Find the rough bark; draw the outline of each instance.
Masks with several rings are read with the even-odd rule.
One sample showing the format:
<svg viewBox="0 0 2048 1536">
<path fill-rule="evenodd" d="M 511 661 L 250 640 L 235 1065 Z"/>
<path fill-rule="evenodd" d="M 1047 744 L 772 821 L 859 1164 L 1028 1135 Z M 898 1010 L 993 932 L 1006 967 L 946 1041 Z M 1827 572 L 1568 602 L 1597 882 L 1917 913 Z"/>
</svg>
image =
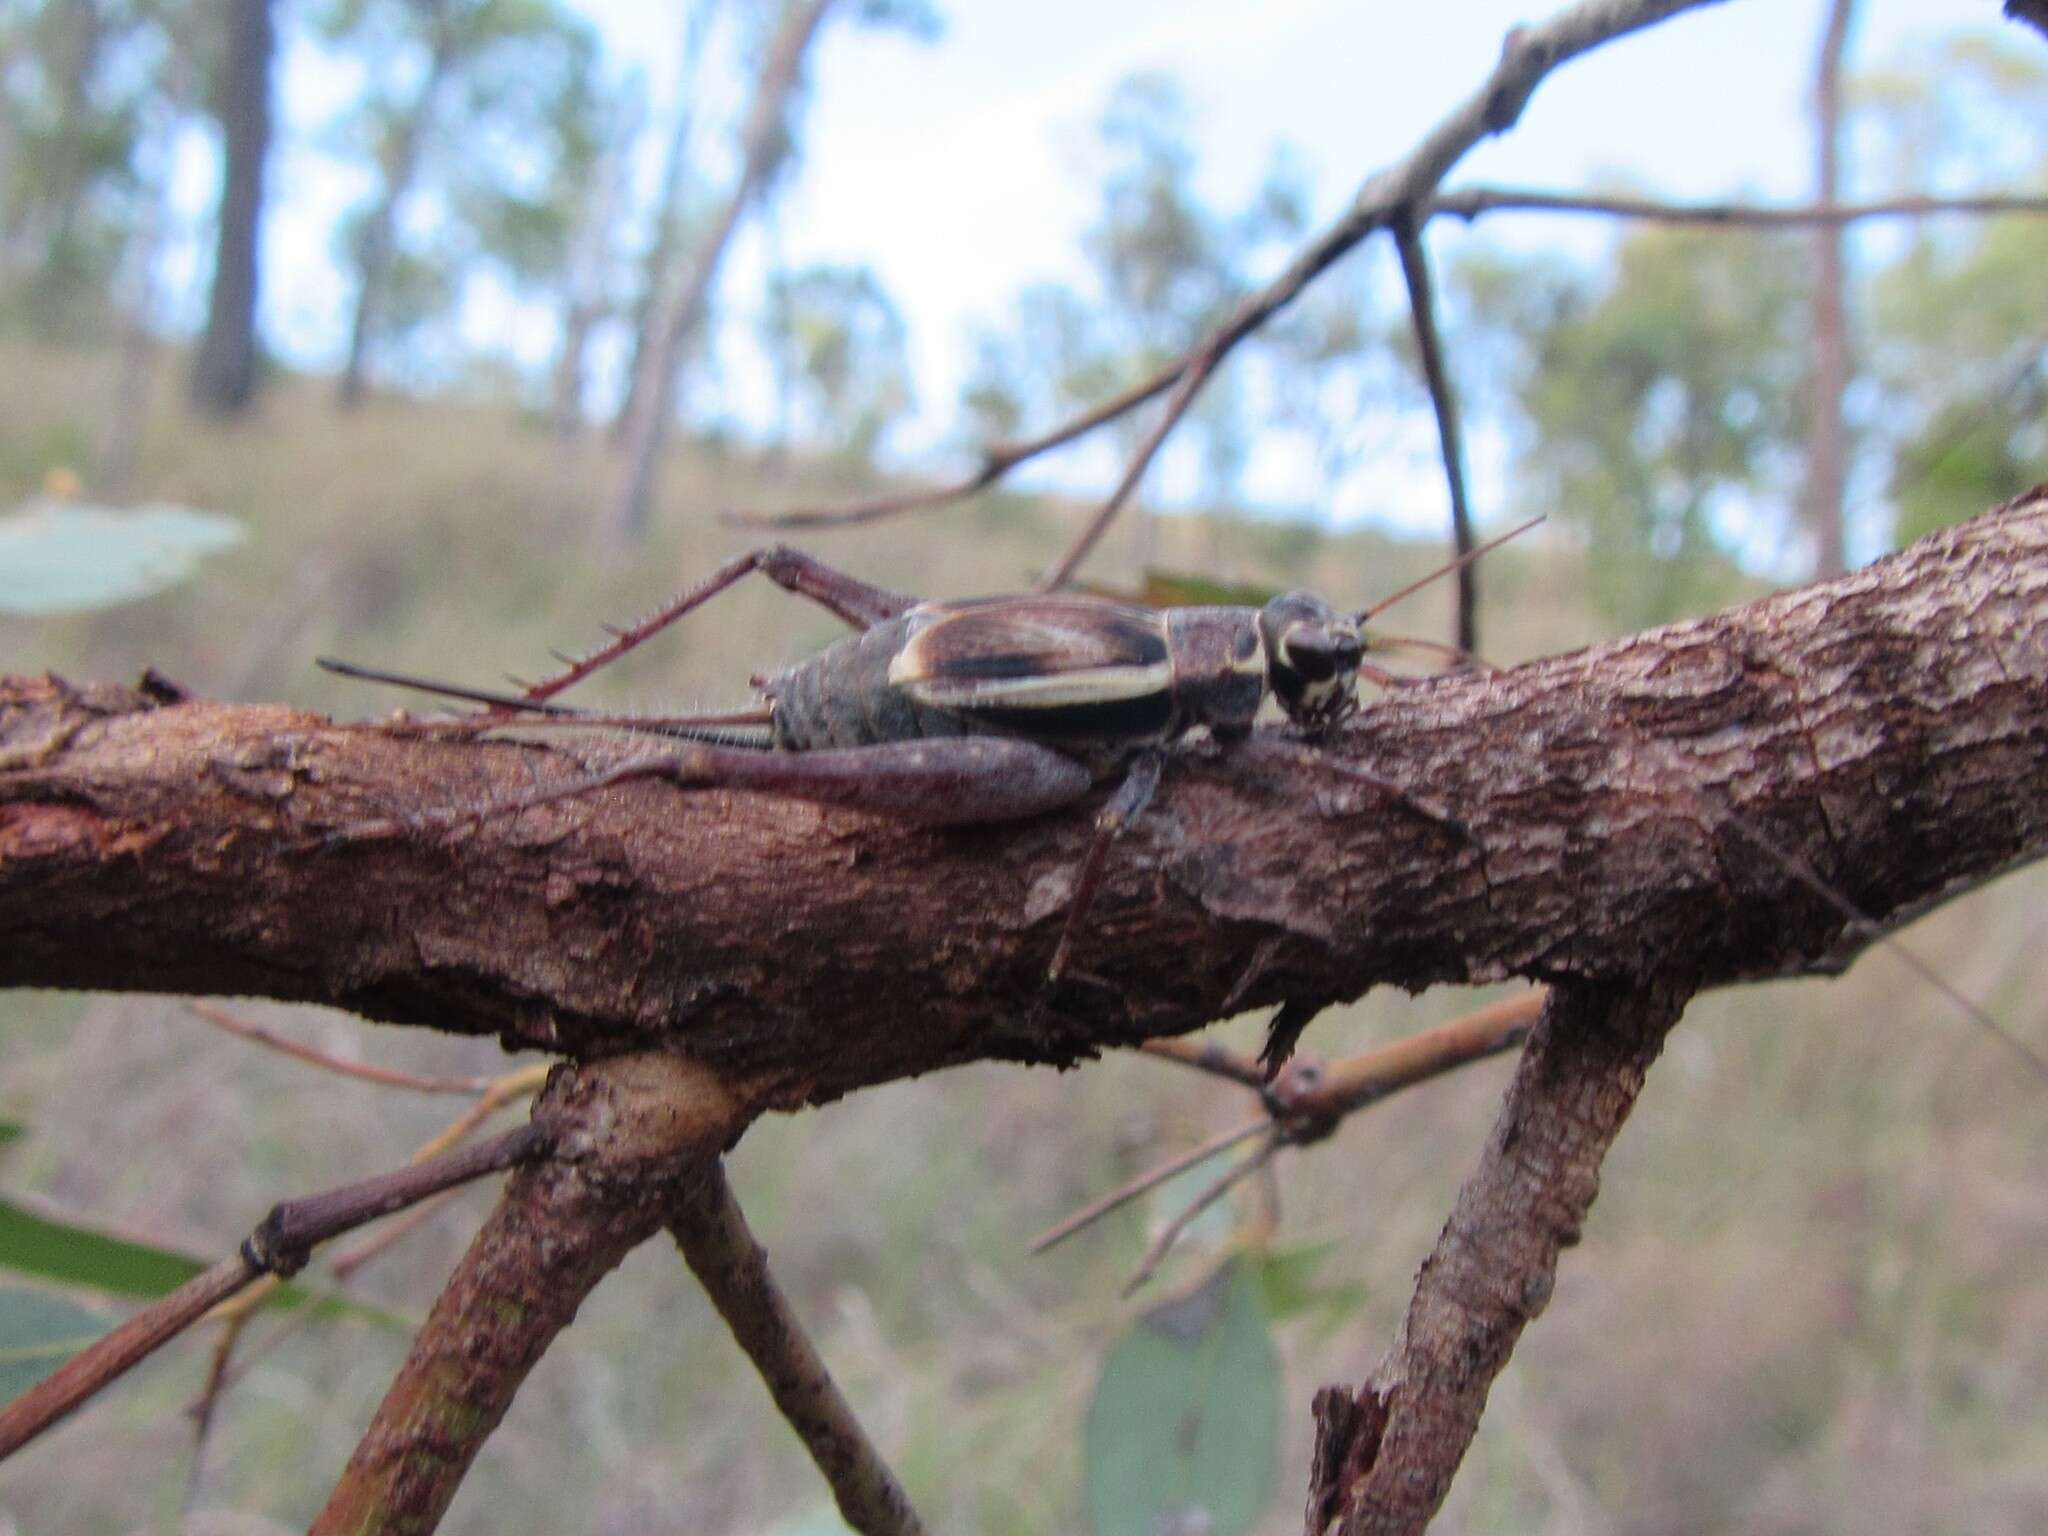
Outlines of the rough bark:
<svg viewBox="0 0 2048 1536">
<path fill-rule="evenodd" d="M 659 1228 L 676 1198 L 730 1146 L 744 1124 L 744 1114 L 720 1084 L 671 1055 L 639 1055 L 557 1072 L 536 1107 L 535 1122 L 549 1133 L 556 1149 L 548 1160 L 516 1172 L 432 1311 L 313 1529 L 313 1535 L 434 1530 L 472 1460 L 555 1335 L 572 1321 L 584 1297 L 631 1249 Z"/>
<path fill-rule="evenodd" d="M 259 241 L 265 172 L 271 131 L 271 78 L 275 39 L 270 0 L 226 0 L 227 53 L 218 91 L 218 114 L 223 130 L 223 183 L 217 223 L 215 266 L 210 289 L 208 319 L 191 368 L 190 395 L 196 408 L 229 416 L 245 410 L 254 398 L 257 379 L 256 311 L 259 292 Z"/>
<path fill-rule="evenodd" d="M 1198 1027 L 1224 1008 L 1347 999 L 1376 984 L 1528 978 L 1627 987 L 1675 973 L 1714 983 L 1838 968 L 1869 936 L 1786 869 L 1789 854 L 1877 920 L 1895 922 L 2048 848 L 2048 488 L 1843 579 L 1501 674 L 1448 677 L 1380 698 L 1318 751 L 1262 735 L 1234 751 L 1179 754 L 1155 805 L 1120 843 L 1074 958 L 1077 971 L 1104 979 L 1035 1004 L 1091 820 L 1085 810 L 1005 826 L 936 831 L 759 796 L 640 783 L 446 831 L 364 837 L 351 828 L 412 811 L 480 805 L 578 775 L 577 753 L 560 745 L 485 744 L 334 724 L 294 709 L 183 701 L 157 680 L 140 690 L 16 678 L 0 692 L 0 984 L 260 995 L 313 1001 L 580 1056 L 665 1046 L 712 1066 L 761 1103 L 792 1105 L 973 1058 L 1066 1061 L 1100 1047 Z M 1420 790 L 1464 819 L 1464 836 L 1341 774 L 1345 759 Z"/>
<path fill-rule="evenodd" d="M 1316 1397 L 1317 1450 L 1305 1531 L 1317 1536 L 1336 1521 L 1340 1536 L 1398 1536 L 1423 1530 L 1441 1505 L 1479 1422 L 1491 1383 L 1505 1365 L 1522 1330 L 1549 1303 L 1561 1250 L 1575 1244 L 1598 1190 L 1600 1167 L 1689 993 L 1684 985 L 1662 980 L 1631 992 L 1575 985 L 1556 988 L 1523 1056 L 1477 1171 L 1467 1182 L 1419 1279 L 1399 1336 L 1369 1381 L 1355 1392 L 1329 1387 Z"/>
</svg>

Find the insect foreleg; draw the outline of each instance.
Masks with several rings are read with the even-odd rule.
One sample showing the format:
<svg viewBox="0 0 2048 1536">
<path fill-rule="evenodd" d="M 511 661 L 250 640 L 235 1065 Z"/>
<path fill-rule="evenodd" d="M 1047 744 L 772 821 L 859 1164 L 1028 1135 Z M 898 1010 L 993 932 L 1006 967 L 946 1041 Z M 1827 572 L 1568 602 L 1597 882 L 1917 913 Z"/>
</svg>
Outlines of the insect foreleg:
<svg viewBox="0 0 2048 1536">
<path fill-rule="evenodd" d="M 1061 936 L 1048 969 L 1047 984 L 1056 984 L 1065 975 L 1075 938 L 1080 931 L 1099 885 L 1109 850 L 1118 837 L 1146 808 L 1158 788 L 1163 762 L 1160 752 L 1148 750 L 1134 758 L 1123 782 L 1097 815 L 1094 839 L 1084 859 L 1069 905 Z"/>
<path fill-rule="evenodd" d="M 758 571 L 787 591 L 811 599 L 859 631 L 896 617 L 919 600 L 865 583 L 787 546 L 777 545 L 757 549 L 735 559 L 655 613 L 633 625 L 613 632 L 612 641 L 543 681 L 526 687 L 521 697 L 529 704 L 546 700 L 628 653 L 747 575 Z"/>
</svg>

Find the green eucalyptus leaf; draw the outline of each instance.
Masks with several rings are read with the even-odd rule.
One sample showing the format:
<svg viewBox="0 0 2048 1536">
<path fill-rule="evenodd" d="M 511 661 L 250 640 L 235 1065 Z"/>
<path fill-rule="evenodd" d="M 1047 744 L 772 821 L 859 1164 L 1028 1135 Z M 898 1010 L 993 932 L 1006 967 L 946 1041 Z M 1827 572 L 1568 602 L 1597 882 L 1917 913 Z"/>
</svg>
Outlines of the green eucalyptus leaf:
<svg viewBox="0 0 2048 1536">
<path fill-rule="evenodd" d="M 1257 1258 L 1241 1255 L 1221 1265 L 1194 1292 L 1151 1309 L 1114 1345 L 1103 1366 L 1085 1428 L 1087 1505 L 1095 1536 L 1150 1536 L 1199 1531 L 1205 1536 L 1240 1536 L 1253 1529 L 1269 1502 L 1280 1422 L 1281 1384 Z"/>
<path fill-rule="evenodd" d="M 1324 1322 L 1342 1321 L 1365 1303 L 1365 1288 L 1358 1283 L 1317 1281 L 1316 1274 L 1323 1262 L 1341 1246 L 1336 1241 L 1326 1241 L 1266 1252 L 1258 1257 L 1268 1316 L 1277 1323 L 1307 1314 L 1320 1314 Z"/>
<path fill-rule="evenodd" d="M 51 614 L 109 607 L 150 596 L 188 577 L 203 558 L 242 542 L 243 526 L 230 516 L 166 503 L 119 509 L 41 497 L 0 518 L 0 613 Z"/>
<path fill-rule="evenodd" d="M 173 1250 L 117 1236 L 0 1198 L 0 1268 L 60 1284 L 81 1286 L 107 1294 L 146 1300 L 165 1295 L 209 1267 L 205 1261 Z M 393 1312 L 340 1297 L 318 1293 L 288 1282 L 275 1290 L 270 1304 L 287 1307 L 315 1304 L 322 1316 L 350 1316 L 409 1333 L 413 1324 Z"/>
<path fill-rule="evenodd" d="M 51 1373 L 68 1358 L 107 1330 L 108 1319 L 61 1297 L 27 1287 L 0 1287 L 0 1401 L 9 1401 Z"/>
</svg>

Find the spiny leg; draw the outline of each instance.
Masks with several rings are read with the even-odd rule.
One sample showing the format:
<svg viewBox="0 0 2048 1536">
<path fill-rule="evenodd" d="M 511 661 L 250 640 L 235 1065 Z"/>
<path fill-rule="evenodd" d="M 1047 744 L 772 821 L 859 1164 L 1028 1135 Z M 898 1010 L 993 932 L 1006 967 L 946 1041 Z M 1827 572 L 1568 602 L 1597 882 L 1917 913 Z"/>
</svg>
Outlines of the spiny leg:
<svg viewBox="0 0 2048 1536">
<path fill-rule="evenodd" d="M 655 613 L 628 628 L 612 630 L 613 641 L 580 659 L 569 661 L 563 672 L 524 688 L 520 698 L 529 705 L 552 697 L 631 651 L 748 574 L 759 572 L 792 594 L 809 598 L 857 630 L 872 628 L 914 606 L 919 599 L 867 584 L 786 545 L 759 548 L 735 559 Z"/>
<path fill-rule="evenodd" d="M 1159 752 L 1147 749 L 1134 759 L 1123 782 L 1097 815 L 1094 838 L 1079 872 L 1059 942 L 1047 971 L 1047 987 L 1056 985 L 1066 973 L 1074 941 L 1081 930 L 1100 883 L 1110 848 L 1123 831 L 1144 811 L 1158 789 L 1163 760 Z"/>
<path fill-rule="evenodd" d="M 434 724 L 435 731 L 480 733 L 515 725 L 530 729 L 553 726 L 575 729 L 613 728 L 651 735 L 665 735 L 717 744 L 766 748 L 767 741 L 741 735 L 732 728 L 764 730 L 772 724 L 772 710 L 764 705 L 730 711 L 671 716 L 614 713 L 526 699 L 508 693 L 352 663 L 331 657 L 318 657 L 315 664 L 338 675 L 394 686 L 443 698 L 491 706 L 485 713 Z M 506 719 L 514 715 L 531 718 Z"/>
</svg>

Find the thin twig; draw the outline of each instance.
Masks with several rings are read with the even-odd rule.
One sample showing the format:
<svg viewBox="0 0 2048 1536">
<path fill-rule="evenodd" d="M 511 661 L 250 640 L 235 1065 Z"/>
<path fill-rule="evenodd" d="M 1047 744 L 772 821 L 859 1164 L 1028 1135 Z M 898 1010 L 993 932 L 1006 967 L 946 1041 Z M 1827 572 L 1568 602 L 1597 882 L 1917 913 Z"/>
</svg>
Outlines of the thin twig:
<svg viewBox="0 0 2048 1536">
<path fill-rule="evenodd" d="M 539 1090 L 551 1067 L 537 1063 L 490 1080 L 476 1102 L 413 1153 L 407 1163 L 415 1168 L 445 1154 L 467 1138 L 489 1115 L 514 1098 Z M 338 1283 L 343 1282 L 357 1269 L 427 1223 L 453 1193 L 452 1187 L 417 1203 L 404 1217 L 335 1255 L 329 1264 L 329 1272 Z M 268 1275 L 215 1311 L 222 1321 L 256 1312 L 281 1283 L 277 1275 Z M 269 1348 L 311 1320 L 311 1309 L 302 1309 L 288 1319 L 257 1351 Z M 234 1386 L 242 1371 L 231 1372 L 225 1385 Z"/>
<path fill-rule="evenodd" d="M 263 1272 L 240 1252 L 198 1275 L 68 1359 L 62 1366 L 0 1409 L 0 1460 L 4 1460 L 181 1332 L 218 1303 L 235 1294 Z"/>
<path fill-rule="evenodd" d="M 1148 1247 L 1121 1293 L 1125 1297 L 1132 1295 L 1150 1279 L 1175 1244 L 1197 1218 L 1238 1183 L 1255 1174 L 1269 1162 L 1283 1143 L 1277 1129 L 1245 1157 L 1221 1174 L 1163 1227 Z"/>
<path fill-rule="evenodd" d="M 1219 1135 L 1148 1170 L 1072 1214 L 1034 1238 L 1029 1248 L 1033 1254 L 1043 1252 L 1174 1176 L 1271 1127 L 1271 1117 L 1265 1115 Z"/>
<path fill-rule="evenodd" d="M 1492 212 L 1525 212 L 1624 218 L 1649 222 L 1757 228 L 1798 228 L 1829 224 L 1843 225 L 1875 219 L 2016 214 L 2048 214 L 2048 197 L 1993 194 L 1963 197 L 1908 196 L 1863 202 L 1774 206 L 1732 202 L 1673 202 L 1641 196 L 1551 192 L 1525 188 L 1473 186 L 1442 193 L 1426 205 L 1430 217 L 1451 216 L 1469 221 Z"/>
<path fill-rule="evenodd" d="M 243 1242 L 235 1256 L 202 1273 L 84 1349 L 0 1411 L 0 1459 L 4 1459 L 260 1276 L 297 1273 L 317 1244 L 444 1189 L 539 1156 L 551 1145 L 551 1133 L 530 1123 L 495 1139 L 435 1161 L 277 1205 Z"/>
<path fill-rule="evenodd" d="M 1395 219 L 1392 231 L 1407 288 L 1419 360 L 1438 428 L 1441 453 L 1447 484 L 1456 559 L 1457 599 L 1452 645 L 1460 652 L 1473 655 L 1478 651 L 1476 564 L 1464 558 L 1474 551 L 1475 541 L 1464 468 L 1464 458 L 1457 404 L 1436 319 L 1433 286 L 1419 222 L 1409 218 Z"/>
<path fill-rule="evenodd" d="M 231 1380 L 231 1364 L 235 1350 L 252 1314 L 247 1311 L 237 1311 L 224 1318 L 211 1356 L 205 1382 L 198 1397 L 186 1410 L 194 1422 L 192 1457 L 185 1483 L 180 1515 L 188 1521 L 201 1496 L 208 1448 L 220 1401 Z"/>
<path fill-rule="evenodd" d="M 458 1192 L 450 1188 L 427 1198 L 404 1214 L 377 1227 L 358 1242 L 338 1250 L 326 1264 L 326 1273 L 336 1285 L 346 1285 L 357 1271 L 430 1222 Z M 309 1324 L 318 1313 L 313 1307 L 291 1309 L 262 1339 L 240 1351 L 234 1364 L 226 1369 L 217 1387 L 210 1379 L 205 1391 L 223 1395 L 237 1387 L 253 1366 Z M 275 1276 L 264 1276 L 259 1282 L 215 1309 L 213 1316 L 229 1327 L 250 1320 L 277 1283 Z M 197 1414 L 201 1402 L 196 1398 L 186 1411 Z"/>
<path fill-rule="evenodd" d="M 1334 1062 L 1313 1077 L 1302 1079 L 1298 1087 L 1286 1081 L 1276 1085 L 1275 1093 L 1287 1115 L 1332 1128 L 1344 1117 L 1401 1090 L 1521 1045 L 1539 1018 L 1549 993 L 1538 989 L 1493 1004 L 1388 1045 Z"/>
<path fill-rule="evenodd" d="M 417 1165 L 439 1156 L 467 1138 L 484 1120 L 514 1099 L 540 1091 L 553 1067 L 551 1063 L 534 1063 L 490 1080 L 476 1101 L 414 1152 L 409 1161 Z"/>
<path fill-rule="evenodd" d="M 921 1536 L 925 1529 L 893 1473 L 865 1433 L 771 1273 L 765 1252 L 748 1228 L 719 1162 L 712 1162 L 694 1188 L 678 1201 L 669 1227 L 685 1259 L 758 1372 L 782 1414 L 801 1439 L 830 1487 L 846 1523 L 865 1536 Z"/>
<path fill-rule="evenodd" d="M 1540 990 L 1495 1004 L 1387 1046 L 1351 1056 L 1326 1067 L 1298 1060 L 1270 1086 L 1262 1066 L 1212 1042 L 1194 1043 L 1171 1038 L 1148 1041 L 1140 1048 L 1147 1054 L 1237 1081 L 1261 1094 L 1267 1105 L 1266 1115 L 1225 1132 L 1142 1173 L 1066 1217 L 1033 1240 L 1029 1251 L 1041 1253 L 1171 1178 L 1270 1127 L 1279 1146 L 1302 1145 L 1328 1137 L 1346 1116 L 1402 1089 L 1521 1044 L 1539 1016 L 1547 994 Z"/>
<path fill-rule="evenodd" d="M 1265 287 L 1243 300 L 1223 323 L 1189 350 L 1183 375 L 1162 413 L 1162 427 L 1169 431 L 1211 373 L 1237 345 L 1295 299 L 1317 277 L 1379 229 L 1422 204 L 1454 166 L 1477 142 L 1511 128 L 1540 82 L 1553 69 L 1584 51 L 1714 0 L 1583 0 L 1544 24 L 1510 30 L 1495 68 L 1479 90 L 1432 128 L 1402 162 L 1367 179 L 1339 220 L 1305 246 L 1286 270 Z M 1155 454 L 1165 433 L 1156 429 L 1135 452 L 1116 492 L 1039 582 L 1042 589 L 1062 585 L 1097 540 Z"/>
<path fill-rule="evenodd" d="M 338 1074 L 391 1087 L 433 1094 L 474 1094 L 488 1091 L 492 1080 L 486 1077 L 432 1077 L 345 1059 L 286 1037 L 265 1026 L 244 1019 L 207 1001 L 194 999 L 186 1001 L 187 1010 L 218 1029 Z"/>
<path fill-rule="evenodd" d="M 1179 380 L 1188 362 L 1185 356 L 1169 362 L 1144 379 L 1037 437 L 989 444 L 980 449 L 980 465 L 971 474 L 951 483 L 912 492 L 887 494 L 852 503 L 761 513 L 723 512 L 720 519 L 729 525 L 780 529 L 851 526 L 964 500 L 993 484 L 1017 466 L 1078 439 L 1165 392 Z"/>
<path fill-rule="evenodd" d="M 1145 1041 L 1139 1048 L 1143 1053 L 1181 1064 L 1200 1071 L 1223 1077 L 1255 1090 L 1263 1090 L 1267 1076 L 1257 1062 L 1233 1050 L 1212 1038 L 1161 1037 Z"/>
<path fill-rule="evenodd" d="M 805 508 L 770 514 L 725 514 L 727 523 L 776 528 L 846 526 L 953 503 L 986 488 L 1021 463 L 1078 439 L 1172 389 L 1160 420 L 1132 456 L 1121 482 L 1066 553 L 1040 579 L 1045 589 L 1063 585 L 1126 500 L 1203 383 L 1235 346 L 1294 300 L 1312 280 L 1404 210 L 1431 208 L 1428 197 L 1463 155 L 1483 138 L 1511 129 L 1538 84 L 1553 69 L 1587 50 L 1715 0 L 1584 0 L 1542 25 L 1511 30 L 1494 71 L 1476 93 L 1436 125 L 1402 162 L 1366 180 L 1343 217 L 1304 247 L 1287 269 L 1263 289 L 1245 298 L 1218 327 L 1144 380 L 1035 438 L 985 446 L 975 471 L 950 484 L 835 506 Z"/>
<path fill-rule="evenodd" d="M 1230 325 L 1188 353 L 1186 363 L 1158 418 L 1133 453 L 1118 484 L 1091 517 L 1087 525 L 1036 584 L 1039 591 L 1054 591 L 1063 585 L 1089 553 L 1140 484 L 1154 458 L 1231 347 L 1262 320 L 1232 334 Z M 1243 314 L 1246 305 L 1240 304 L 1238 313 Z"/>
</svg>

